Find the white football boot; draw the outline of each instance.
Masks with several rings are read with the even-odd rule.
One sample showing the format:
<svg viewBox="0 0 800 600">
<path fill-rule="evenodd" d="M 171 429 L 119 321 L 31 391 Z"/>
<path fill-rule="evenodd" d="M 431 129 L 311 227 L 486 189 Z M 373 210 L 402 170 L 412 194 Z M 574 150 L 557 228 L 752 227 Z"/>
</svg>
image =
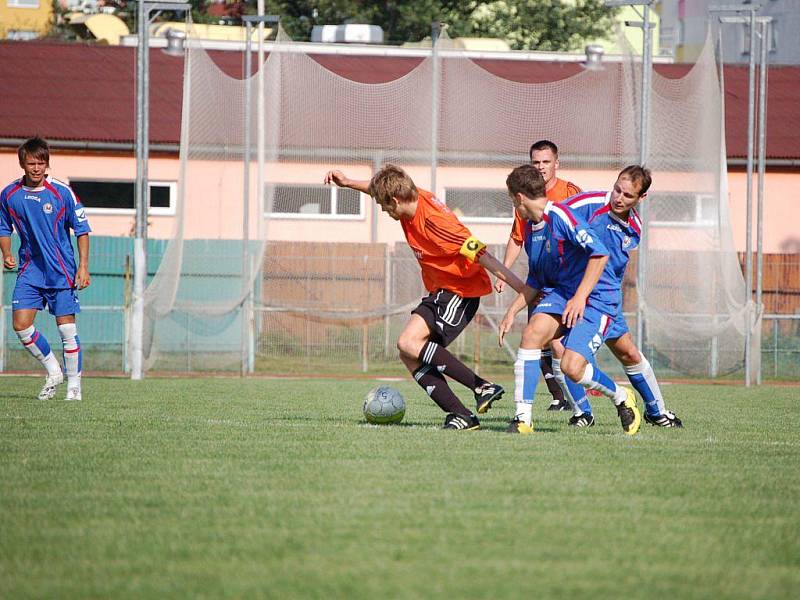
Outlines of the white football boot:
<svg viewBox="0 0 800 600">
<path fill-rule="evenodd" d="M 60 372 L 56 375 L 47 375 L 45 382 L 38 395 L 38 400 L 51 400 L 55 395 L 57 386 L 64 382 L 64 378 L 63 373 Z"/>
<path fill-rule="evenodd" d="M 82 395 L 80 386 L 74 386 L 68 388 L 67 393 L 65 399 L 67 401 L 82 401 Z"/>
</svg>

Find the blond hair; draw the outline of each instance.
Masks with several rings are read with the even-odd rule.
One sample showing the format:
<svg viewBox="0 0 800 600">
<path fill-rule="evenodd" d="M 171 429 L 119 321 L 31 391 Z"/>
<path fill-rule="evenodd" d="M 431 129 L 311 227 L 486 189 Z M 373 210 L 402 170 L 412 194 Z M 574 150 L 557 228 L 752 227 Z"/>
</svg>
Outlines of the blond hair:
<svg viewBox="0 0 800 600">
<path fill-rule="evenodd" d="M 370 181 L 368 191 L 371 197 L 380 203 L 388 203 L 392 198 L 396 198 L 398 202 L 411 202 L 416 200 L 418 196 L 418 191 L 413 181 L 407 173 L 401 168 L 391 164 L 386 164 L 374 175 Z"/>
</svg>

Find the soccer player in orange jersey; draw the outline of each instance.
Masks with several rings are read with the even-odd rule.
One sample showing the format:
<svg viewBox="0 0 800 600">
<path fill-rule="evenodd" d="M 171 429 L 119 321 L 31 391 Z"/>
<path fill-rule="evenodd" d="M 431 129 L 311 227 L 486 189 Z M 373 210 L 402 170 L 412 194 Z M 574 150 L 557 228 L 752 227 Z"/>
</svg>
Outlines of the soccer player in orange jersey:
<svg viewBox="0 0 800 600">
<path fill-rule="evenodd" d="M 473 392 L 478 412 L 483 412 L 504 394 L 504 388 L 481 378 L 445 349 L 465 328 L 477 312 L 481 296 L 489 294 L 493 288 L 485 268 L 504 280 L 516 290 L 525 293 L 528 300 L 533 300 L 533 291 L 489 253 L 451 211 L 430 192 L 416 187 L 411 178 L 401 168 L 386 164 L 369 181 L 348 179 L 341 171 L 331 170 L 326 175 L 323 181 L 369 194 L 390 217 L 400 222 L 406 238 L 420 265 L 424 284 L 429 293 L 414 310 L 397 343 L 401 359 L 416 381 L 446 414 L 444 429 L 474 430 L 480 427 L 477 417 L 461 401 L 449 387 L 445 375 L 467 387 Z"/>
<path fill-rule="evenodd" d="M 555 203 L 561 202 L 582 191 L 578 186 L 571 182 L 560 179 L 555 175 L 559 166 L 558 151 L 557 145 L 548 140 L 539 140 L 530 147 L 529 154 L 531 163 L 541 174 L 545 183 L 545 191 L 547 199 Z M 542 351 L 540 366 L 548 390 L 553 398 L 548 410 L 558 411 L 570 409 L 562 391 L 555 379 L 553 372 L 551 351 L 549 347 Z M 504 265 L 510 269 L 519 255 L 523 244 L 523 234 L 525 221 L 515 210 L 514 220 L 504 256 Z M 505 284 L 499 278 L 494 285 L 498 293 L 503 291 Z"/>
</svg>

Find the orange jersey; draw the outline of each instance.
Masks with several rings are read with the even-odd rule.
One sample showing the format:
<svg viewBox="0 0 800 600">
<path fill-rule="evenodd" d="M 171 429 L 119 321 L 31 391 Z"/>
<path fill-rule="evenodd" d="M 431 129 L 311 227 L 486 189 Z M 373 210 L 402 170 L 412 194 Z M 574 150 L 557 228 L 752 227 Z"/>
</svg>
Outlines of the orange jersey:
<svg viewBox="0 0 800 600">
<path fill-rule="evenodd" d="M 580 188 L 571 182 L 566 181 L 556 178 L 556 185 L 546 192 L 547 199 L 555 203 L 561 202 L 574 195 L 583 192 Z M 514 222 L 513 222 L 510 236 L 517 245 L 521 246 L 523 242 L 523 233 L 526 220 L 520 217 L 518 213 L 514 210 Z"/>
<path fill-rule="evenodd" d="M 471 233 L 446 206 L 435 198 L 431 192 L 419 189 L 416 212 L 412 219 L 400 221 L 408 243 L 421 266 L 423 283 L 430 293 L 443 289 L 453 292 L 463 297 L 479 297 L 490 293 L 492 289 L 489 277 L 483 267 L 470 261 L 460 254 L 461 247 Z"/>
</svg>

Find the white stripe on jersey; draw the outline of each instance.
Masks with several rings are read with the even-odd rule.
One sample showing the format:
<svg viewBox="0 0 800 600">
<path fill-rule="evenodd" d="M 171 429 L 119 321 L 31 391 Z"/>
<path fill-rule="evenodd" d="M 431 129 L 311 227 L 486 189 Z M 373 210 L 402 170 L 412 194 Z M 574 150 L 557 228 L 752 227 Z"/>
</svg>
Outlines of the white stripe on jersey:
<svg viewBox="0 0 800 600">
<path fill-rule="evenodd" d="M 581 208 L 588 205 L 596 205 L 599 207 L 609 203 L 611 192 L 586 192 L 586 197 L 581 197 L 581 199 L 574 202 L 569 202 L 568 205 L 571 208 Z M 584 194 L 579 195 L 583 196 Z"/>
<path fill-rule="evenodd" d="M 78 205 L 78 200 L 76 196 L 70 186 L 66 183 L 55 178 L 51 176 L 49 179 L 51 183 L 56 183 L 67 190 L 69 194 L 72 199 L 74 207 Z"/>
<path fill-rule="evenodd" d="M 632 220 L 640 231 L 642 230 L 642 223 L 641 219 L 635 209 L 631 209 L 630 214 L 629 220 Z"/>
<path fill-rule="evenodd" d="M 553 204 L 550 208 L 550 213 L 554 213 L 568 226 L 570 230 L 574 231 L 574 226 L 570 217 L 564 210 L 557 205 Z"/>
</svg>

